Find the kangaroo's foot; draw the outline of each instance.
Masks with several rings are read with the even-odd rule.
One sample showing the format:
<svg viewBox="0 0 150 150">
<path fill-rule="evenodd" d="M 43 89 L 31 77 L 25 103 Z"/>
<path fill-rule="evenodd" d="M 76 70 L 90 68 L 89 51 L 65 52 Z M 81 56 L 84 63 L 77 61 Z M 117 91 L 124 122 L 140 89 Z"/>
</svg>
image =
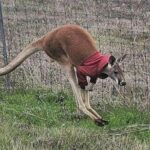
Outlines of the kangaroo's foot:
<svg viewBox="0 0 150 150">
<path fill-rule="evenodd" d="M 110 124 L 109 123 L 109 122 L 105 120 L 101 119 L 96 119 L 95 122 L 95 124 L 102 127 L 102 126 Z"/>
</svg>

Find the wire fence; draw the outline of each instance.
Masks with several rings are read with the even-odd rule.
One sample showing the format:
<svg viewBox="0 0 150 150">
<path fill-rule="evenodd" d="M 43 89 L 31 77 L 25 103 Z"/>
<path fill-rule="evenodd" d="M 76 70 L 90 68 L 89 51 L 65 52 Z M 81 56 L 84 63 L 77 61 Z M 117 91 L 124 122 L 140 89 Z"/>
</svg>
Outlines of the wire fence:
<svg viewBox="0 0 150 150">
<path fill-rule="evenodd" d="M 20 0 L 2 0 L 2 7 L 5 36 L 7 57 L 10 62 L 23 48 L 23 47 L 30 43 L 34 38 L 39 37 L 54 28 L 61 25 L 68 24 L 78 24 L 87 29 L 97 41 L 97 48 L 103 53 L 111 53 L 115 56 L 118 57 L 126 53 L 129 57 L 124 61 L 123 66 L 125 72 L 127 83 L 126 89 L 120 89 L 121 94 L 116 94 L 116 91 L 110 79 L 104 80 L 100 80 L 95 89 L 94 97 L 97 99 L 106 100 L 106 98 L 111 99 L 115 93 L 119 98 L 125 96 L 124 103 L 129 103 L 133 100 L 137 106 L 140 104 L 149 109 L 150 105 L 149 99 L 150 95 L 150 25 L 150 4 L 149 0 L 83 0 L 85 1 L 77 0 L 33 0 L 35 1 L 27 0 L 28 1 Z M 67 89 L 71 86 L 68 83 L 65 73 L 62 71 L 57 63 L 53 62 L 43 53 L 36 53 L 28 59 L 18 68 L 10 74 L 9 80 L 11 89 L 22 88 L 20 89 L 39 88 L 48 88 L 56 90 L 63 89 Z M 1 48 L 0 46 L 1 51 L 0 60 L 2 67 L 5 59 L 4 53 L 2 52 L 4 45 L 0 41 Z M 1 87 L 3 87 L 3 80 L 1 77 Z M 1 40 L 3 35 L 1 34 Z"/>
</svg>

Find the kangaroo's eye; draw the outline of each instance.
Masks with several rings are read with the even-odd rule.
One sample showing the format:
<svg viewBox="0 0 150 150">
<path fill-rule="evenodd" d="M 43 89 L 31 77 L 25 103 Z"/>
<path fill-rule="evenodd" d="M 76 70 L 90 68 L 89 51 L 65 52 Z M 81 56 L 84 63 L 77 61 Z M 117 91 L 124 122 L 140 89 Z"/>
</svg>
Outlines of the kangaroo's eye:
<svg viewBox="0 0 150 150">
<path fill-rule="evenodd" d="M 114 71 L 115 74 L 118 74 L 118 71 Z"/>
</svg>

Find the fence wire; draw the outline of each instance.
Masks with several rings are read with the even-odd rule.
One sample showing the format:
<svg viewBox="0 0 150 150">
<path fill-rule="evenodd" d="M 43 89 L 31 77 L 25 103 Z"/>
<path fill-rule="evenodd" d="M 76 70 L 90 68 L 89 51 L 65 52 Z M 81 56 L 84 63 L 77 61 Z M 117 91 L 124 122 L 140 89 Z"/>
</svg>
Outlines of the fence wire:
<svg viewBox="0 0 150 150">
<path fill-rule="evenodd" d="M 133 100 L 138 106 L 141 102 L 141 105 L 149 107 L 150 87 L 150 6 L 150 0 L 98 0 L 100 1 L 94 0 L 40 0 L 2 0 L 3 16 L 5 31 L 5 38 L 7 46 L 9 62 L 21 51 L 23 47 L 30 43 L 34 38 L 39 37 L 54 28 L 61 25 L 68 24 L 77 24 L 87 29 L 97 41 L 97 48 L 103 53 L 111 53 L 115 56 L 118 57 L 124 54 L 128 54 L 127 58 L 122 65 L 125 72 L 127 83 L 126 89 L 120 89 L 121 93 L 123 93 L 125 103 Z M 53 62 L 43 53 L 36 53 L 28 59 L 10 75 L 11 89 L 21 88 L 23 89 L 36 88 L 48 88 L 57 90 L 70 88 L 65 73 L 62 71 L 57 63 Z M 116 92 L 111 80 L 108 79 L 103 81 L 101 79 L 95 88 L 95 99 L 100 99 L 102 100 L 107 97 L 112 99 L 113 96 Z M 4 59 L 2 52 L 0 57 Z M 4 62 L 1 58 L 1 64 Z M 116 95 L 120 98 L 119 94 Z"/>
</svg>

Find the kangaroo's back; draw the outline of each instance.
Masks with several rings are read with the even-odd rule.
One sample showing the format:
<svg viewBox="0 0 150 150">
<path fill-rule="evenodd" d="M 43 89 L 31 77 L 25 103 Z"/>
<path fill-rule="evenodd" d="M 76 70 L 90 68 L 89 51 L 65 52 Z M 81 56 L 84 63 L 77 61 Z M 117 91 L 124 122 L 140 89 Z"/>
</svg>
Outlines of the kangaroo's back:
<svg viewBox="0 0 150 150">
<path fill-rule="evenodd" d="M 83 60 L 95 52 L 96 50 L 95 42 L 89 33 L 84 29 L 76 25 L 65 25 L 63 26 L 62 26 L 53 30 L 45 36 L 44 43 L 43 42 L 45 52 L 51 57 L 57 61 L 63 62 L 65 58 L 65 60 L 69 61 L 76 66 L 83 62 Z"/>
</svg>

